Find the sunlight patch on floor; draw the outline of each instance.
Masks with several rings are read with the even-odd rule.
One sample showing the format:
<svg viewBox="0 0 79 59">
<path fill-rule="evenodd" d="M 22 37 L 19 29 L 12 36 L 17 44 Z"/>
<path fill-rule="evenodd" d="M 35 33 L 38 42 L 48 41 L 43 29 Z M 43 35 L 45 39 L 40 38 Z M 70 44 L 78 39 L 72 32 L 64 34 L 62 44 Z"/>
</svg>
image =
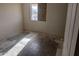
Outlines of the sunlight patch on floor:
<svg viewBox="0 0 79 59">
<path fill-rule="evenodd" d="M 21 50 L 22 52 L 22 50 L 32 38 L 33 38 L 38 34 L 32 33 L 31 33 L 28 35 L 20 41 L 13 47 L 6 53 L 2 56 L 17 56 L 18 55 Z"/>
</svg>

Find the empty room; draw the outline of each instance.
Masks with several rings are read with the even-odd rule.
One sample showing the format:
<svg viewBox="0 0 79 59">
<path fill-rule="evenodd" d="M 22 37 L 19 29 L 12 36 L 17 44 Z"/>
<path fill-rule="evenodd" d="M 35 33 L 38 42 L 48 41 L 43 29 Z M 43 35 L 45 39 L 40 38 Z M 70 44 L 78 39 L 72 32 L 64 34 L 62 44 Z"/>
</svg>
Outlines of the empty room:
<svg viewBox="0 0 79 59">
<path fill-rule="evenodd" d="M 66 3 L 0 3 L 0 56 L 62 56 L 63 51 L 64 53 L 63 46 L 65 46 L 64 41 L 65 41 L 64 39 L 65 35 L 66 23 L 69 7 L 70 6 Z"/>
</svg>

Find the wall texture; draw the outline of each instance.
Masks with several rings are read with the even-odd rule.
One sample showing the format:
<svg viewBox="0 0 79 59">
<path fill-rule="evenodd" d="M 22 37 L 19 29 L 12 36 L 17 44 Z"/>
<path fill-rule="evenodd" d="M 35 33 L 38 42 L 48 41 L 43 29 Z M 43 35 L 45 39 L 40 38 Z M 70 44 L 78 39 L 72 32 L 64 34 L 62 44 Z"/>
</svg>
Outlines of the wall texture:
<svg viewBox="0 0 79 59">
<path fill-rule="evenodd" d="M 45 32 L 50 34 L 54 34 L 62 36 L 64 35 L 65 27 L 66 19 L 67 5 L 68 4 L 57 4 L 49 3 L 51 4 L 47 4 L 47 16 L 46 20 L 48 21 L 31 21 L 30 12 L 30 4 L 25 4 L 23 5 L 24 17 L 24 21 L 25 31 L 28 31 L 26 30 L 31 31 L 36 31 Z"/>
<path fill-rule="evenodd" d="M 22 19 L 21 6 L 20 4 L 0 4 L 0 41 L 2 39 L 6 39 L 7 38 L 15 35 L 20 33 L 21 31 L 22 33 Z"/>
</svg>

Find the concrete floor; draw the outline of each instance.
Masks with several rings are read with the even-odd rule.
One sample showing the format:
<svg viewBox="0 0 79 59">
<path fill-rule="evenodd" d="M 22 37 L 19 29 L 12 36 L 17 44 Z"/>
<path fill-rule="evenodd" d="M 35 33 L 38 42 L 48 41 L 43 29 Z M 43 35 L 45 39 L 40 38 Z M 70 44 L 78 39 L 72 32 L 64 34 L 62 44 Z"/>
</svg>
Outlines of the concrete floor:
<svg viewBox="0 0 79 59">
<path fill-rule="evenodd" d="M 25 35 L 29 34 L 27 33 L 23 33 L 18 35 L 17 35 L 13 37 L 9 38 L 5 40 L 0 40 L 0 56 L 3 55 L 10 49 L 18 42 L 23 38 L 25 37 Z"/>
<path fill-rule="evenodd" d="M 17 54 L 18 56 L 61 56 L 61 53 L 62 53 L 62 48 L 61 48 L 62 46 L 60 47 L 58 45 L 60 45 L 59 43 L 57 43 L 53 39 L 51 40 L 49 36 L 45 36 L 45 35 L 40 35 L 37 33 L 38 35 L 36 35 L 36 37 L 30 36 L 28 38 L 30 39 L 30 37 L 32 37 L 31 40 L 22 48 L 23 49 L 18 52 L 18 54 Z M 1 55 L 5 55 L 6 54 L 7 55 L 7 50 L 9 52 L 8 55 L 12 56 L 10 54 L 11 54 L 11 51 L 10 50 L 14 51 L 12 49 L 15 46 L 15 44 L 17 45 L 22 39 L 25 38 L 27 34 L 27 35 L 31 33 L 22 33 L 23 34 L 17 35 L 17 36 L 8 39 L 6 41 L 3 41 L 4 42 L 4 44 L 0 43 L 1 45 L 0 45 L 1 51 L 0 52 Z M 17 50 L 17 47 L 16 50 Z M 61 42 L 62 43 L 62 42 Z M 10 52 L 9 51 L 10 51 Z M 17 53 L 17 52 L 16 53 Z M 10 53 L 10 54 L 9 54 Z"/>
<path fill-rule="evenodd" d="M 37 36 L 31 39 L 24 48 L 18 55 L 19 56 L 55 56 L 56 55 L 57 47 L 57 42 L 56 44 L 53 40 L 52 42 L 49 38 L 46 38 L 42 36 L 37 35 Z"/>
</svg>

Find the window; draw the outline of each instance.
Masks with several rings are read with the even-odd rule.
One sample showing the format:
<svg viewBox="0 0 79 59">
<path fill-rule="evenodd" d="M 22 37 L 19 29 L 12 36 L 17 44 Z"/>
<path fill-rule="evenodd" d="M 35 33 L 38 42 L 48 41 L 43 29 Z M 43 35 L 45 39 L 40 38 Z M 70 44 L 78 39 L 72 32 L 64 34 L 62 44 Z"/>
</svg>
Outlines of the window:
<svg viewBox="0 0 79 59">
<path fill-rule="evenodd" d="M 46 14 L 47 4 L 45 3 L 35 3 L 31 4 L 31 20 L 34 21 L 46 21 Z"/>
<path fill-rule="evenodd" d="M 31 20 L 36 21 L 38 20 L 38 4 L 31 4 Z"/>
</svg>

